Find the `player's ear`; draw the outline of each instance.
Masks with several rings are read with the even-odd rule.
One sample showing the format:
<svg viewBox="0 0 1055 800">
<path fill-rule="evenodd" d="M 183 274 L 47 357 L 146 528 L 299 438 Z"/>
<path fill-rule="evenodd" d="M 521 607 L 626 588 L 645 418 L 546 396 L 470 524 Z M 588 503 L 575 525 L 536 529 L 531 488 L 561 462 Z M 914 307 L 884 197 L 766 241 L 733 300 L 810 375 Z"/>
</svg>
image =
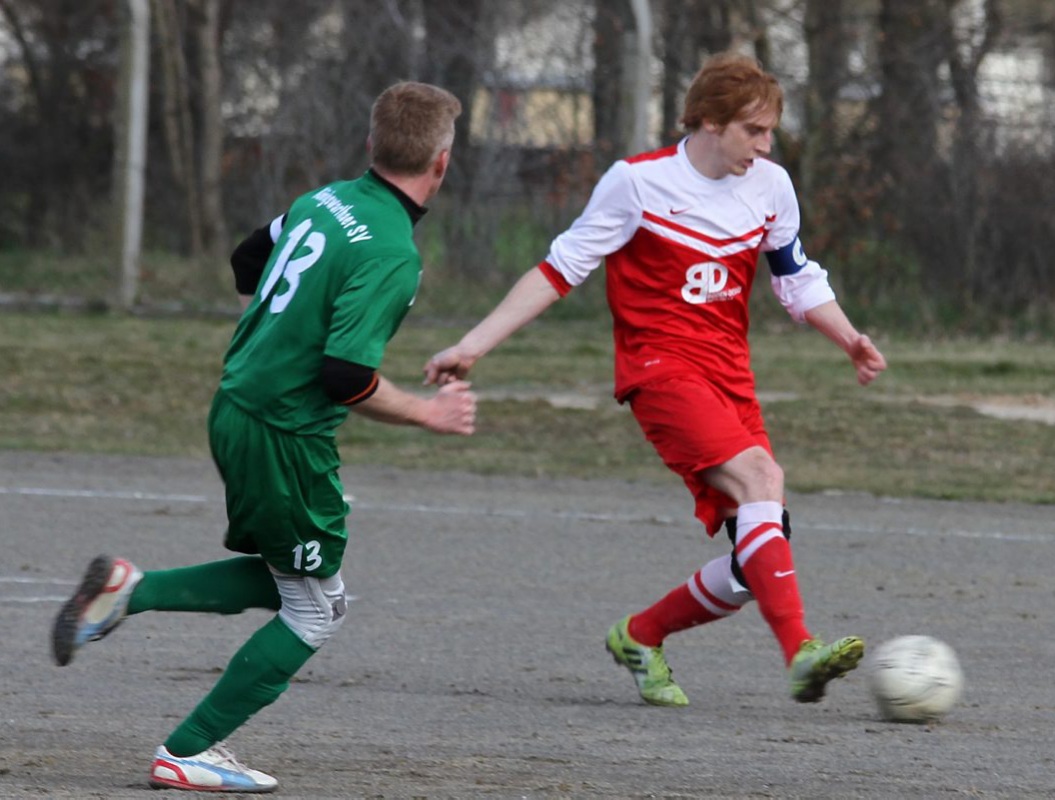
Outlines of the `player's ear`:
<svg viewBox="0 0 1055 800">
<path fill-rule="evenodd" d="M 444 177 L 448 168 L 451 154 L 449 150 L 445 150 L 440 151 L 433 163 L 433 173 L 435 178 L 440 179 Z"/>
</svg>

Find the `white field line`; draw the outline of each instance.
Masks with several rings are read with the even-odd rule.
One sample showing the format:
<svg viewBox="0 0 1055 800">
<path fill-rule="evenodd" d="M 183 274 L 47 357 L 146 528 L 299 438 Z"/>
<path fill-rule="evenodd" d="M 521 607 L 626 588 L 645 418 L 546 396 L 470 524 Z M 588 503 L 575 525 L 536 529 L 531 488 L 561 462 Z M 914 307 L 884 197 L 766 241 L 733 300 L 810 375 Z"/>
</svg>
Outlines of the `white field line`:
<svg viewBox="0 0 1055 800">
<path fill-rule="evenodd" d="M 64 579 L 41 577 L 11 576 L 0 575 L 0 585 L 7 584 L 73 586 L 77 585 L 77 581 Z M 24 603 L 28 604 L 46 602 L 63 602 L 69 599 L 69 595 L 55 596 L 13 596 L 0 593 L 0 603 Z M 359 599 L 356 595 L 346 594 L 347 602 L 352 603 Z"/>
<path fill-rule="evenodd" d="M 38 586 L 46 585 L 51 586 L 75 586 L 77 581 L 44 577 L 10 576 L 0 575 L 0 588 L 5 584 L 16 584 Z M 58 596 L 50 595 L 9 595 L 0 593 L 0 604 L 11 604 L 58 603 L 68 599 L 69 595 Z"/>
<path fill-rule="evenodd" d="M 75 581 L 50 578 L 39 578 L 19 576 L 0 576 L 0 583 L 7 583 L 30 584 L 36 585 L 45 584 L 61 585 L 66 586 L 75 584 Z"/>
<path fill-rule="evenodd" d="M 509 518 L 549 517 L 565 520 L 597 522 L 646 522 L 651 524 L 672 525 L 677 523 L 669 517 L 572 511 L 528 511 L 512 509 L 414 504 L 381 504 L 357 501 L 353 496 L 346 496 L 346 500 L 363 510 Z M 996 530 L 975 531 L 967 530 L 937 530 L 926 528 L 881 528 L 859 525 L 814 523 L 809 526 L 810 530 L 890 535 L 895 534 L 918 537 L 947 536 L 966 539 L 1055 544 L 1055 535 L 1039 533 L 1013 533 Z M 222 502 L 221 498 L 202 495 L 120 491 L 84 490 L 0 486 L 0 495 L 49 498 L 118 500 L 201 504 Z M 77 582 L 59 579 L 0 575 L 0 584 L 19 584 L 72 586 Z M 0 604 L 15 603 L 52 603 L 66 600 L 66 596 L 8 596 L 0 594 Z M 358 599 L 349 595 L 349 603 Z"/>
<path fill-rule="evenodd" d="M 565 520 L 600 522 L 644 522 L 663 525 L 682 524 L 668 516 L 620 514 L 579 511 L 546 511 L 418 504 L 389 504 L 358 501 L 350 494 L 344 498 L 358 509 L 373 511 L 409 512 L 428 514 L 517 518 L 546 517 Z M 894 528 L 840 524 L 811 523 L 808 529 L 822 531 L 903 535 L 917 537 L 944 536 L 968 539 L 1055 544 L 1055 534 L 1038 532 L 1015 533 L 991 529 L 983 530 L 915 528 Z M 0 487 L 0 495 L 84 499 L 121 500 L 204 504 L 214 502 L 222 502 L 222 498 L 203 495 L 118 491 L 61 489 L 26 487 Z"/>
<path fill-rule="evenodd" d="M 70 595 L 54 596 L 6 596 L 0 593 L 0 604 L 25 604 L 48 603 L 63 603 L 69 599 Z M 350 604 L 358 600 L 358 596 L 352 595 L 346 595 L 346 602 Z"/>
<path fill-rule="evenodd" d="M 59 489 L 27 487 L 0 487 L 0 494 L 65 498 L 141 500 L 200 503 L 208 502 L 212 498 L 202 495 L 165 494 L 141 492 L 105 491 L 89 490 Z"/>
</svg>

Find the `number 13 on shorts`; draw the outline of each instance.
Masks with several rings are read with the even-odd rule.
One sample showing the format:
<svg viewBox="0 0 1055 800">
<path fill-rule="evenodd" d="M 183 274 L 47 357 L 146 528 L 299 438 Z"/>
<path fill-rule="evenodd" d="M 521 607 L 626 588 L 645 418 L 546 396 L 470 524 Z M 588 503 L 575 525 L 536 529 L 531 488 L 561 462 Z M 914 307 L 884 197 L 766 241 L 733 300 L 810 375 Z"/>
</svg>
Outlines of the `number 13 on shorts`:
<svg viewBox="0 0 1055 800">
<path fill-rule="evenodd" d="M 318 569 L 322 564 L 322 558 L 320 555 L 321 546 L 317 540 L 313 540 L 305 543 L 296 545 L 293 549 L 293 566 L 296 571 L 300 571 L 311 572 Z"/>
</svg>

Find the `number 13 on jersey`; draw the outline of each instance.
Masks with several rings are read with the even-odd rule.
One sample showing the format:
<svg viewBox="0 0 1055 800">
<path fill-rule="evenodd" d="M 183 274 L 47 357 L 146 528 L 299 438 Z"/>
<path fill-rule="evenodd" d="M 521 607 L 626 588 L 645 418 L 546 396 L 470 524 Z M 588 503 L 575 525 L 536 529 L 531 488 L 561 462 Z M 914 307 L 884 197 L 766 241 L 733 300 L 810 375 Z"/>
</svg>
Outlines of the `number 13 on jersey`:
<svg viewBox="0 0 1055 800">
<path fill-rule="evenodd" d="M 269 309 L 274 314 L 280 313 L 288 306 L 299 286 L 301 274 L 315 264 L 321 256 L 326 243 L 325 237 L 320 231 L 308 232 L 312 226 L 311 220 L 304 220 L 292 230 L 260 290 L 261 303 L 265 302 L 281 276 L 285 278 L 288 285 L 285 291 L 271 298 Z M 309 252 L 292 260 L 289 259 L 302 242 Z"/>
</svg>

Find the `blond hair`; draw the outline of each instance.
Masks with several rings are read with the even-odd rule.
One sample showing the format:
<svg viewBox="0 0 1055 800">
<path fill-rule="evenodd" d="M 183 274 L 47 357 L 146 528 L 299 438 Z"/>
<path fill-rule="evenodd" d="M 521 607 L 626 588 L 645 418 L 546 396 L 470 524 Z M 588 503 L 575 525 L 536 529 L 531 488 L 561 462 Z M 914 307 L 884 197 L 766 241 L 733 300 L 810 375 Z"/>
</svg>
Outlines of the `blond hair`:
<svg viewBox="0 0 1055 800">
<path fill-rule="evenodd" d="M 454 124 L 463 109 L 460 102 L 452 93 L 433 85 L 415 82 L 400 82 L 389 87 L 375 100 L 371 113 L 370 138 L 373 163 L 383 171 L 397 175 L 410 176 L 424 174 L 442 150 L 450 150 L 454 137 Z"/>
</svg>

